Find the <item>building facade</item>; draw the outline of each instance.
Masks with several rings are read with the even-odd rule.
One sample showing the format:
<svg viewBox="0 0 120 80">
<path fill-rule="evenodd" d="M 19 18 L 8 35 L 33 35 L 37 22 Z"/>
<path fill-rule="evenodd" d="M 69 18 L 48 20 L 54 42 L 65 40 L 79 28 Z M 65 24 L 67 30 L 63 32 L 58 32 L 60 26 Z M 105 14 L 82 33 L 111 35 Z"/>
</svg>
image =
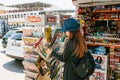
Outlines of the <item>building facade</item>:
<svg viewBox="0 0 120 80">
<path fill-rule="evenodd" d="M 70 13 L 68 14 L 76 12 L 74 10 L 70 10 L 60 9 L 55 6 L 53 6 L 53 5 L 40 2 L 32 2 L 34 3 L 29 3 L 19 4 L 6 6 L 2 5 L 2 9 L 1 7 L 2 13 L 0 14 L 0 18 L 8 18 L 8 23 L 9 27 L 14 27 L 23 26 L 27 26 L 25 25 L 26 17 L 30 15 L 36 16 L 37 14 L 37 16 L 40 15 L 46 15 L 50 14 L 48 15 L 57 14 L 65 14 Z M 5 10 L 4 7 L 11 7 L 13 8 L 12 10 L 8 9 L 10 10 Z"/>
</svg>

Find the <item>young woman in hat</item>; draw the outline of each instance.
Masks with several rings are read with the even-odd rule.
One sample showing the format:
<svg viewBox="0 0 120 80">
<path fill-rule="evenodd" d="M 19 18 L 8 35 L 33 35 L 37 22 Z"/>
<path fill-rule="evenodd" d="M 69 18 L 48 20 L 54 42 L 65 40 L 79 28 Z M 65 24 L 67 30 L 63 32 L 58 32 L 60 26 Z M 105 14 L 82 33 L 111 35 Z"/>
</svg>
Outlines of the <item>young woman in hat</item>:
<svg viewBox="0 0 120 80">
<path fill-rule="evenodd" d="M 70 18 L 64 21 L 64 26 L 63 24 L 62 30 L 65 32 L 69 39 L 66 45 L 62 55 L 57 54 L 57 53 L 52 50 L 48 48 L 46 52 L 48 54 L 50 54 L 55 57 L 61 61 L 65 63 L 64 67 L 63 80 L 84 80 L 84 79 L 76 75 L 73 69 L 73 67 L 71 61 L 77 64 L 78 63 L 76 63 L 78 59 L 79 61 L 79 58 L 83 56 L 86 51 L 87 53 L 87 46 L 85 45 L 85 41 L 80 31 L 80 25 L 78 21 L 72 18 Z M 70 59 L 71 55 L 73 55 L 72 58 L 71 57 Z"/>
</svg>

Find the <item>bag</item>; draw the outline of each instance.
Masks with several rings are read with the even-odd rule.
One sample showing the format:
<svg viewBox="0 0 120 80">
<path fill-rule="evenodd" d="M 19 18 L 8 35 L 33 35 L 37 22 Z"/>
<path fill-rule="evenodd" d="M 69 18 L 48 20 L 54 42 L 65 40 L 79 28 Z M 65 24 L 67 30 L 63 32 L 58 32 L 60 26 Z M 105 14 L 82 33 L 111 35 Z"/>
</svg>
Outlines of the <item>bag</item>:
<svg viewBox="0 0 120 80">
<path fill-rule="evenodd" d="M 93 74 L 93 73 L 95 69 L 95 62 L 93 56 L 88 52 L 86 53 L 85 53 L 83 57 L 82 57 L 77 61 L 79 61 L 78 64 L 74 64 L 71 60 L 72 64 L 72 65 L 76 74 L 80 77 L 82 78 L 86 78 Z"/>
</svg>

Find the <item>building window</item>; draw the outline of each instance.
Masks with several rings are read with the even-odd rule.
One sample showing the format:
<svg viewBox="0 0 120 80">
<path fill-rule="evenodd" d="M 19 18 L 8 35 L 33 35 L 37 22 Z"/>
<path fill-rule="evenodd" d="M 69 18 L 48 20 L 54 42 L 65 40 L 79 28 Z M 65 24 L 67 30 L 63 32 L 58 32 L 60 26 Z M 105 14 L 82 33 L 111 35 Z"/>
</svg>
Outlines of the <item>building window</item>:
<svg viewBox="0 0 120 80">
<path fill-rule="evenodd" d="M 17 18 L 17 15 L 15 15 L 15 18 Z"/>
<path fill-rule="evenodd" d="M 22 25 L 25 26 L 25 24 Z"/>
<path fill-rule="evenodd" d="M 18 13 L 17 17 L 20 18 L 20 15 Z"/>
<path fill-rule="evenodd" d="M 4 14 L 3 18 L 7 17 L 5 16 Z"/>
<path fill-rule="evenodd" d="M 24 18 L 26 15 L 27 14 L 24 14 Z"/>
<path fill-rule="evenodd" d="M 26 15 L 31 15 L 29 13 Z"/>
<path fill-rule="evenodd" d="M 33 13 L 30 14 L 33 15 Z"/>
<path fill-rule="evenodd" d="M 39 12 L 39 16 L 41 13 L 42 12 Z"/>
<path fill-rule="evenodd" d="M 14 18 L 14 15 L 12 15 L 12 18 Z"/>
<path fill-rule="evenodd" d="M 23 18 L 23 14 L 21 14 L 21 18 Z"/>
<path fill-rule="evenodd" d="M 36 15 L 36 13 L 33 14 Z"/>
<path fill-rule="evenodd" d="M 8 19 L 8 14 L 7 17 Z"/>
<path fill-rule="evenodd" d="M 11 15 L 9 15 L 9 19 L 11 19 Z"/>
</svg>

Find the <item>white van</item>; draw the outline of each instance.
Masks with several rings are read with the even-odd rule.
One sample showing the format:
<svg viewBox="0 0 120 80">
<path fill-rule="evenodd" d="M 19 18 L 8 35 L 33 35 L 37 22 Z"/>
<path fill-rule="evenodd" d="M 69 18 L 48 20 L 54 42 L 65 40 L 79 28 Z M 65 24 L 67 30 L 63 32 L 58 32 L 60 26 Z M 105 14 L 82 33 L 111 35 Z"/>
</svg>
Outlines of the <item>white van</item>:
<svg viewBox="0 0 120 80">
<path fill-rule="evenodd" d="M 15 33 L 8 38 L 8 41 L 6 51 L 6 55 L 15 59 L 23 60 L 24 58 L 24 54 L 23 56 L 24 52 L 23 45 L 22 36 L 23 32 L 21 31 L 16 31 Z"/>
</svg>

